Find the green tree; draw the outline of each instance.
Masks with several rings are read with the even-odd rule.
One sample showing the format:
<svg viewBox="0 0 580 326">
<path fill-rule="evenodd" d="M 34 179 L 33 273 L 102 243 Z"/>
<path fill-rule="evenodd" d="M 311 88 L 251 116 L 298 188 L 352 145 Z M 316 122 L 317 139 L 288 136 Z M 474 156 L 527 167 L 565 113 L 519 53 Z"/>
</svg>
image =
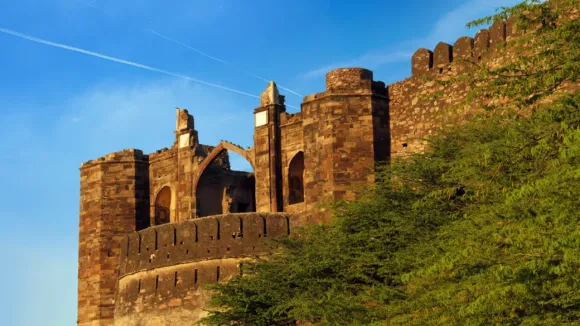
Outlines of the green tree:
<svg viewBox="0 0 580 326">
<path fill-rule="evenodd" d="M 474 23 L 484 23 L 511 15 L 522 15 L 521 26 L 535 26 L 531 32 L 537 50 L 522 56 L 520 64 L 509 62 L 498 68 L 480 67 L 480 71 L 465 77 L 475 85 L 483 80 L 486 86 L 472 89 L 475 95 L 511 99 L 498 115 L 494 109 L 461 125 L 449 128 L 429 139 L 430 145 L 426 152 L 395 160 L 378 172 L 376 185 L 355 202 L 336 202 L 330 224 L 304 226 L 291 238 L 274 240 L 275 251 L 243 265 L 244 276 L 233 277 L 228 283 L 209 285 L 215 292 L 210 302 L 214 310 L 200 323 L 214 325 L 296 325 L 297 321 L 323 325 L 572 325 L 580 322 L 580 91 L 558 96 L 555 101 L 530 108 L 531 104 L 551 96 L 562 85 L 577 84 L 579 28 L 578 19 L 561 19 L 578 13 L 578 1 L 561 0 L 550 3 L 526 2 Z M 517 114 L 523 106 L 529 108 L 525 115 Z"/>
</svg>

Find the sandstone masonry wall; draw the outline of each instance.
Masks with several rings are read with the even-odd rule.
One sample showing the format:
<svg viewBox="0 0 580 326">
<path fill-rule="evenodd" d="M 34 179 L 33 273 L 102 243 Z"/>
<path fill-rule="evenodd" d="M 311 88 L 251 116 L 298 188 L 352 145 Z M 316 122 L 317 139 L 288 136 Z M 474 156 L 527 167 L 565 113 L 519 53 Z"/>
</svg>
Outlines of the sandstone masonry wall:
<svg viewBox="0 0 580 326">
<path fill-rule="evenodd" d="M 422 139 L 434 134 L 437 130 L 446 126 L 460 123 L 470 117 L 474 112 L 472 106 L 462 106 L 452 110 L 451 106 L 463 104 L 466 99 L 468 91 L 467 85 L 463 83 L 452 83 L 444 85 L 437 81 L 445 82 L 463 73 L 468 73 L 473 66 L 467 60 L 479 65 L 483 63 L 493 66 L 511 59 L 517 55 L 517 51 L 512 49 L 508 51 L 497 45 L 518 36 L 515 26 L 515 19 L 510 19 L 506 22 L 495 22 L 489 30 L 485 29 L 480 30 L 473 39 L 469 37 L 461 37 L 452 45 L 441 42 L 436 46 L 433 52 L 423 48 L 416 51 L 412 58 L 412 76 L 402 81 L 394 83 L 388 86 L 390 110 L 391 156 L 403 156 L 408 153 L 424 151 L 426 144 Z"/>
<path fill-rule="evenodd" d="M 304 152 L 304 138 L 302 120 L 302 113 L 289 114 L 285 112 L 281 114 L 280 124 L 281 136 L 281 157 L 283 192 L 283 211 L 288 212 L 299 212 L 304 210 L 304 203 L 289 204 L 289 182 L 288 178 L 290 161 L 300 152 Z"/>
<path fill-rule="evenodd" d="M 358 188 L 372 185 L 374 168 L 392 158 L 425 150 L 425 143 L 422 139 L 451 124 L 461 123 L 473 114 L 474 107 L 462 105 L 468 93 L 466 84 L 440 84 L 462 73 L 469 73 L 473 63 L 495 65 L 511 60 L 519 53 L 513 49 L 505 50 L 498 46 L 502 41 L 518 36 L 512 18 L 506 22 L 496 22 L 490 28 L 479 31 L 475 38 L 461 37 L 452 45 L 440 43 L 433 50 L 419 49 L 411 58 L 412 77 L 385 87 L 383 82 L 374 81 L 372 71 L 360 68 L 335 69 L 327 74 L 325 91 L 304 97 L 300 112 L 292 115 L 285 112 L 284 99 L 272 81 L 261 97 L 260 107 L 255 109 L 254 147 L 246 150 L 225 141 L 214 147 L 199 144 L 192 117 L 186 110 L 177 109 L 176 140 L 171 149 L 164 149 L 148 156 L 137 150 L 124 150 L 81 165 L 81 198 L 79 234 L 79 325 L 110 325 L 114 322 L 118 325 L 186 325 L 202 317 L 207 294 L 198 287 L 203 283 L 221 281 L 239 272 L 242 260 L 267 251 L 265 239 L 288 234 L 290 229 L 305 223 L 324 222 L 329 216 L 323 205 L 335 200 L 356 198 Z M 231 172 L 226 150 L 232 150 L 246 158 L 255 169 L 255 196 L 257 213 L 223 215 L 197 219 L 197 201 L 209 201 L 226 193 L 223 188 L 197 199 L 198 192 L 216 185 L 220 188 L 229 183 L 241 184 L 242 174 Z M 304 202 L 289 205 L 289 163 L 299 153 L 304 155 Z M 156 195 L 165 185 L 172 189 L 171 215 L 173 223 L 151 227 Z M 217 173 L 228 181 L 211 184 L 201 180 L 206 167 L 208 174 Z M 245 185 L 241 195 L 231 195 L 244 197 L 251 186 Z"/>
<path fill-rule="evenodd" d="M 325 215 L 321 205 L 339 199 L 354 199 L 357 195 L 357 188 L 373 182 L 376 157 L 383 161 L 388 157 L 389 140 L 388 107 L 387 93 L 384 83 L 373 81 L 371 71 L 359 68 L 346 68 L 332 71 L 327 74 L 326 92 L 306 96 L 302 105 L 302 111 L 305 165 L 305 201 L 306 210 L 323 212 L 321 216 Z"/>
<path fill-rule="evenodd" d="M 155 225 L 155 203 L 157 195 L 163 187 L 167 186 L 171 188 L 172 200 L 171 211 L 170 215 L 173 222 L 177 215 L 176 203 L 178 203 L 176 189 L 177 191 L 178 169 L 178 157 L 177 148 L 174 147 L 170 149 L 165 148 L 165 149 L 149 154 L 149 162 L 150 166 L 149 170 L 150 190 L 151 197 L 150 202 L 150 225 Z"/>
<path fill-rule="evenodd" d="M 148 172 L 148 157 L 137 150 L 125 150 L 120 152 L 112 153 L 102 158 L 84 163 L 81 167 L 81 194 L 80 205 L 78 285 L 78 325 L 110 325 L 113 319 L 114 307 L 114 298 L 118 273 L 118 264 L 122 241 L 126 234 L 144 226 L 142 222 L 148 220 L 149 203 Z"/>
<path fill-rule="evenodd" d="M 232 214 L 195 219 L 152 227 L 126 236 L 121 247 L 119 280 L 115 308 L 115 325 L 182 325 L 200 318 L 207 294 L 199 289 L 202 283 L 222 281 L 240 272 L 240 262 L 245 258 L 251 257 L 269 250 L 266 244 L 267 239 L 288 235 L 290 231 L 289 215 L 272 213 L 268 214 L 248 213 L 244 214 Z"/>
</svg>

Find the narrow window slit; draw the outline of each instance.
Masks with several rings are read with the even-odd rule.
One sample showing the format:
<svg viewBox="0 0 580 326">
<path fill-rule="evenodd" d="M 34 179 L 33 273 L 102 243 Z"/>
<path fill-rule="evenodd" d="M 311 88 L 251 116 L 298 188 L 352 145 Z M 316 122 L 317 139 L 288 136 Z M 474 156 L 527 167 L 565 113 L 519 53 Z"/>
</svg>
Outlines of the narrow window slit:
<svg viewBox="0 0 580 326">
<path fill-rule="evenodd" d="M 220 222 L 221 221 L 217 220 L 217 240 L 220 240 Z"/>
</svg>

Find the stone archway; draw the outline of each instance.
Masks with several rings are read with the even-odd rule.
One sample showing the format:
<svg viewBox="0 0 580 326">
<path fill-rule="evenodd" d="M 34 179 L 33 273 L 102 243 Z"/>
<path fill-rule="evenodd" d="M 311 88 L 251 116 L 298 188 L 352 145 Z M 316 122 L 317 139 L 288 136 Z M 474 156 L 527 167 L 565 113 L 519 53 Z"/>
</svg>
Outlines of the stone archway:
<svg viewBox="0 0 580 326">
<path fill-rule="evenodd" d="M 301 150 L 293 157 L 289 164 L 288 171 L 288 201 L 290 205 L 304 202 L 304 154 Z"/>
<path fill-rule="evenodd" d="M 195 217 L 201 217 L 211 215 L 215 215 L 238 212 L 250 212 L 255 211 L 255 177 L 253 173 L 238 171 L 234 171 L 230 169 L 216 170 L 214 165 L 213 170 L 209 167 L 226 151 L 230 151 L 239 155 L 248 161 L 255 172 L 255 167 L 252 152 L 231 143 L 221 141 L 200 164 L 194 177 L 192 189 L 194 192 L 193 196 L 195 204 Z"/>
<path fill-rule="evenodd" d="M 171 208 L 172 194 L 170 186 L 164 186 L 158 193 L 155 200 L 154 221 L 155 225 L 165 224 L 171 222 Z"/>
</svg>

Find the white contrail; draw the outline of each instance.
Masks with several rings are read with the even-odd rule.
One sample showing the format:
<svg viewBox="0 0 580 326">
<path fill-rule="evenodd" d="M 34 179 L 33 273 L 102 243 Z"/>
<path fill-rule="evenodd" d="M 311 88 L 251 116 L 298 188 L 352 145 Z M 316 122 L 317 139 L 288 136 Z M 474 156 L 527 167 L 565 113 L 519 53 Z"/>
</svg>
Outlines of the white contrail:
<svg viewBox="0 0 580 326">
<path fill-rule="evenodd" d="M 269 82 L 269 80 L 257 75 L 239 68 L 225 61 L 207 54 L 203 52 L 184 43 L 169 37 L 159 33 L 149 28 L 148 31 L 155 35 L 182 46 L 187 48 L 198 53 L 211 59 L 227 65 L 233 68 L 238 69 L 242 71 L 247 74 L 266 82 Z M 302 95 L 290 89 L 284 87 L 278 84 L 277 85 L 278 87 L 298 96 L 303 97 Z"/>
<path fill-rule="evenodd" d="M 94 9 L 100 10 L 99 8 L 94 5 L 87 2 L 82 1 L 80 2 L 86 6 L 90 7 Z"/>
<path fill-rule="evenodd" d="M 8 29 L 0 28 L 0 32 L 8 34 L 25 39 L 35 42 L 72 51 L 89 55 L 111 61 L 128 65 L 147 70 L 152 71 L 187 80 L 233 92 L 255 98 L 259 98 L 258 96 L 223 86 L 204 81 L 187 76 L 152 67 L 146 65 L 133 62 L 113 57 L 90 51 L 62 44 L 49 41 L 14 31 Z"/>
</svg>

